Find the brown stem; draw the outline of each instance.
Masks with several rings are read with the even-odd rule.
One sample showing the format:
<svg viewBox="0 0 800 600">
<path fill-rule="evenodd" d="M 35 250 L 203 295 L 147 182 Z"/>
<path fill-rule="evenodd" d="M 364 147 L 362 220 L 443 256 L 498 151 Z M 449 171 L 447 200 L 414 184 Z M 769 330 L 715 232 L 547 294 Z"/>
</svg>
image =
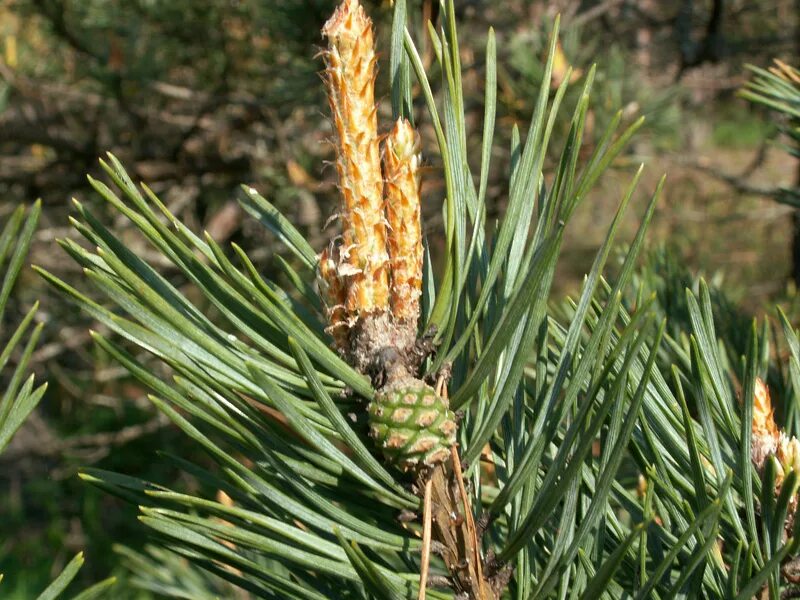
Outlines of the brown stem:
<svg viewBox="0 0 800 600">
<path fill-rule="evenodd" d="M 461 463 L 456 444 L 450 446 L 451 469 L 447 462 L 437 464 L 429 471 L 420 473 L 419 488 L 424 487 L 425 499 L 423 515 L 423 552 L 422 569 L 427 570 L 429 560 L 425 553 L 434 544 L 449 571 L 451 586 L 458 596 L 470 600 L 497 600 L 505 587 L 505 581 L 488 580 L 484 578 L 483 563 L 480 553 L 481 546 L 468 493 L 464 484 Z M 440 373 L 435 386 L 436 393 L 443 398 L 447 398 L 447 377 Z M 425 541 L 425 525 L 431 524 L 431 544 Z M 421 580 L 427 577 L 427 573 L 421 573 Z M 430 506 L 427 497 L 430 489 Z M 420 598 L 425 597 L 421 588 Z"/>
<path fill-rule="evenodd" d="M 480 600 L 490 600 L 486 597 L 483 584 L 482 560 L 480 554 L 480 543 L 479 543 L 470 501 L 464 485 L 460 458 L 455 444 L 451 446 L 451 457 L 454 471 L 454 475 L 457 483 L 463 506 L 467 528 L 469 547 L 467 551 L 471 559 L 475 566 L 478 580 L 481 584 L 479 590 Z"/>
<path fill-rule="evenodd" d="M 484 579 L 482 562 L 479 552 L 480 546 L 468 496 L 460 475 L 460 460 L 455 452 L 454 468 L 452 472 L 446 462 L 437 464 L 430 473 L 423 475 L 431 485 L 431 502 L 432 544 L 441 556 L 450 575 L 451 586 L 458 596 L 471 600 L 497 600 L 506 585 L 501 581 L 496 587 L 492 581 Z"/>
</svg>

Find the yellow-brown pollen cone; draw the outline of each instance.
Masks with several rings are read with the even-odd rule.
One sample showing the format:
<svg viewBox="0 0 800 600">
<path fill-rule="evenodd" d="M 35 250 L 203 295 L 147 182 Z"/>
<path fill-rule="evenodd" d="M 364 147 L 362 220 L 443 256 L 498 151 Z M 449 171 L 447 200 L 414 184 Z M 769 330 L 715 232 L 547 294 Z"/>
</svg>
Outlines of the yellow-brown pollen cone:
<svg viewBox="0 0 800 600">
<path fill-rule="evenodd" d="M 328 40 L 328 47 L 324 54 L 326 65 L 326 84 L 336 136 L 336 161 L 341 197 L 342 246 L 339 275 L 347 279 L 345 307 L 351 317 L 389 309 L 388 261 L 383 203 L 383 180 L 381 171 L 374 87 L 376 68 L 372 24 L 357 0 L 344 0 L 324 26 L 322 32 Z"/>
<path fill-rule="evenodd" d="M 419 304 L 422 286 L 423 248 L 422 242 L 419 185 L 419 143 L 418 136 L 411 124 L 405 118 L 399 118 L 385 140 L 384 161 L 386 183 L 385 204 L 388 227 L 388 249 L 391 266 L 391 278 L 390 301 L 392 312 L 396 319 L 408 324 L 415 329 L 420 311 Z"/>
</svg>

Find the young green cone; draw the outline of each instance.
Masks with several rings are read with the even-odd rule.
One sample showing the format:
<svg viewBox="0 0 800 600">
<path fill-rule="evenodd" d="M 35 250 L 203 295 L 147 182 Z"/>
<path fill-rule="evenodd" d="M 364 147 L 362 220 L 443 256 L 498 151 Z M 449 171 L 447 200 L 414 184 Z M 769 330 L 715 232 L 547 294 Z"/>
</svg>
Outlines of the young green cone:
<svg viewBox="0 0 800 600">
<path fill-rule="evenodd" d="M 409 377 L 390 383 L 378 392 L 369 407 L 369 420 L 370 434 L 377 443 L 387 460 L 404 471 L 433 466 L 446 460 L 450 453 L 450 446 L 454 444 L 457 427 L 454 414 L 450 409 L 447 400 L 438 395 L 432 387 L 417 379 Z"/>
</svg>

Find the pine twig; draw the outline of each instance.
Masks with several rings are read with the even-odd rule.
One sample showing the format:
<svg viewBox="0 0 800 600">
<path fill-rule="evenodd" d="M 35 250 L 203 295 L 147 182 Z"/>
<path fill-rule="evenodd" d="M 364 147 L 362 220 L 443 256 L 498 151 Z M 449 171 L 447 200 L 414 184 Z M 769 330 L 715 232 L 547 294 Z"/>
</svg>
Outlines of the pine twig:
<svg viewBox="0 0 800 600">
<path fill-rule="evenodd" d="M 455 444 L 451 446 L 451 455 L 455 479 L 456 479 L 464 510 L 467 529 L 469 546 L 468 552 L 474 564 L 479 582 L 483 582 L 482 562 L 480 554 L 480 546 L 470 502 L 463 481 L 463 475 L 460 462 L 461 461 Z M 483 585 L 481 585 L 480 594 L 480 600 L 487 600 L 484 595 Z"/>
</svg>

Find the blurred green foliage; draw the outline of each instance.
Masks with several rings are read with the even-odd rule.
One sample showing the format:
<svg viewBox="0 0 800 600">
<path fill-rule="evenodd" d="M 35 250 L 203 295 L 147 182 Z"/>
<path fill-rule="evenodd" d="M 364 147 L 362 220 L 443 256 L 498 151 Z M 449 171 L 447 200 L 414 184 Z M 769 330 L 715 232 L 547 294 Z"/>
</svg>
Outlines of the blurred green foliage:
<svg viewBox="0 0 800 600">
<path fill-rule="evenodd" d="M 629 123 L 643 115 L 646 119 L 643 131 L 659 149 L 672 149 L 680 143 L 678 126 L 682 117 L 681 103 L 683 91 L 679 86 L 650 81 L 642 65 L 631 59 L 633 50 L 617 40 L 609 40 L 592 29 L 581 26 L 567 26 L 561 37 L 559 61 L 554 70 L 553 87 L 567 74 L 567 68 L 571 67 L 571 80 L 581 80 L 594 65 L 599 65 L 593 89 L 596 97 L 588 127 L 589 138 L 596 141 L 620 109 L 625 120 Z M 516 119 L 522 119 L 529 100 L 542 83 L 543 69 L 541 58 L 545 51 L 549 24 L 546 20 L 541 26 L 516 32 L 512 37 L 509 63 L 514 72 L 506 72 L 507 94 L 505 98 L 507 108 Z M 565 102 L 574 106 L 580 98 L 580 85 L 569 88 Z M 569 129 L 569 120 L 564 119 L 557 127 L 563 137 Z"/>
<path fill-rule="evenodd" d="M 716 146 L 741 149 L 754 148 L 760 145 L 764 140 L 773 138 L 778 130 L 774 122 L 766 121 L 759 115 L 754 113 L 746 107 L 738 105 L 730 105 L 723 108 L 715 117 L 711 141 Z"/>
</svg>

